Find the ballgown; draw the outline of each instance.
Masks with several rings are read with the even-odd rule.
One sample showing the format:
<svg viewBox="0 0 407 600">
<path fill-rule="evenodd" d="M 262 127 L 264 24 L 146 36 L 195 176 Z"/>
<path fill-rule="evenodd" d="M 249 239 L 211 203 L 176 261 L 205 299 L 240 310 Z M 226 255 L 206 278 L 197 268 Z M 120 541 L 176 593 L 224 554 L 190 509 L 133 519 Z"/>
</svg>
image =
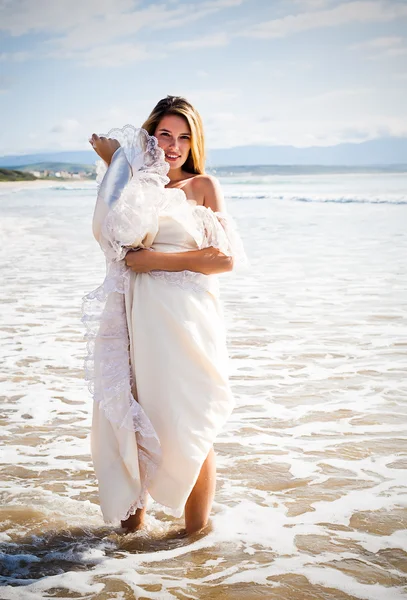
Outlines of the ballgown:
<svg viewBox="0 0 407 600">
<path fill-rule="evenodd" d="M 127 268 L 123 259 L 129 249 L 145 248 L 162 252 L 181 252 L 214 246 L 240 263 L 245 261 L 244 249 L 231 218 L 188 200 L 181 189 L 166 188 L 168 166 L 156 139 L 143 130 L 127 126 L 121 130 L 113 130 L 107 135 L 122 142 L 108 167 L 99 164 L 99 187 L 93 222 L 93 232 L 106 256 L 107 272 L 103 284 L 84 298 L 83 320 L 87 326 L 88 352 L 85 365 L 87 378 L 94 398 L 91 438 L 91 452 L 99 488 L 100 505 L 105 522 L 114 523 L 125 519 L 144 505 L 147 492 L 169 514 L 180 516 L 210 448 L 232 411 L 234 403 L 228 379 L 228 359 L 221 303 L 219 299 L 217 277 L 189 271 L 136 273 Z"/>
</svg>

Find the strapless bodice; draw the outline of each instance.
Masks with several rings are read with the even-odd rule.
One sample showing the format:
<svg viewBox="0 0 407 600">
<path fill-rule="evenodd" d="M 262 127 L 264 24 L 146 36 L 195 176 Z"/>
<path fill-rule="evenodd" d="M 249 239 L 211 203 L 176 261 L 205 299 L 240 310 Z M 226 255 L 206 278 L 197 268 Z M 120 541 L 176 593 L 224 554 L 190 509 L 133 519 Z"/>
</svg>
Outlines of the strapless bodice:
<svg viewBox="0 0 407 600">
<path fill-rule="evenodd" d="M 162 252 L 179 252 L 197 249 L 198 247 L 195 239 L 187 231 L 184 226 L 171 216 L 160 216 L 158 224 L 158 231 L 155 237 L 152 247 L 155 250 Z"/>
</svg>

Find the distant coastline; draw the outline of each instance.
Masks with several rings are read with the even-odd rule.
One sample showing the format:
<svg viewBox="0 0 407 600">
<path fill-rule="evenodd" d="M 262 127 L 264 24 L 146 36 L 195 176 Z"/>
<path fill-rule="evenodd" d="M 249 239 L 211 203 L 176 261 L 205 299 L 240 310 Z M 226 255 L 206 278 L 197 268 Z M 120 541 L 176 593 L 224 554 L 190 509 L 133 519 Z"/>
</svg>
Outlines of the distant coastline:
<svg viewBox="0 0 407 600">
<path fill-rule="evenodd" d="M 85 165 L 74 163 L 65 163 L 48 161 L 46 162 L 15 165 L 4 168 L 0 168 L 0 181 L 15 181 L 32 180 L 36 179 L 43 180 L 68 181 L 77 180 L 81 181 L 92 180 L 96 179 L 96 169 L 94 165 Z"/>
<path fill-rule="evenodd" d="M 259 165 L 211 166 L 207 168 L 207 173 L 222 177 L 229 177 L 240 175 L 257 177 L 272 176 L 284 176 L 329 175 L 352 174 L 400 174 L 407 173 L 407 164 L 394 165 L 356 166 L 339 165 L 335 166 L 317 165 Z M 94 181 L 96 177 L 95 167 L 89 165 L 85 167 L 77 164 L 64 163 L 62 170 L 61 163 L 48 162 L 43 165 L 23 165 L 17 169 L 9 168 L 0 168 L 0 182 L 45 181 L 57 182 Z"/>
</svg>

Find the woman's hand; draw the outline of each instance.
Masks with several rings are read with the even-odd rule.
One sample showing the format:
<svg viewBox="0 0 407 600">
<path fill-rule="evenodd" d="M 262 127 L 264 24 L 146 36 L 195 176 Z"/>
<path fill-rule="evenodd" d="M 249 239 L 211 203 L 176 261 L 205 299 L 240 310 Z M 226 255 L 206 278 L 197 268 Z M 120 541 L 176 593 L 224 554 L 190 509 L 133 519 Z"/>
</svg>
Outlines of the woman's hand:
<svg viewBox="0 0 407 600">
<path fill-rule="evenodd" d="M 145 273 L 158 268 L 155 264 L 155 252 L 150 250 L 144 249 L 140 249 L 136 251 L 129 251 L 125 258 L 125 262 L 128 267 L 133 271 L 139 273 Z"/>
<path fill-rule="evenodd" d="M 96 153 L 109 165 L 111 161 L 112 157 L 116 150 L 120 147 L 120 143 L 116 139 L 112 138 L 100 137 L 97 134 L 93 133 L 89 141 Z"/>
</svg>

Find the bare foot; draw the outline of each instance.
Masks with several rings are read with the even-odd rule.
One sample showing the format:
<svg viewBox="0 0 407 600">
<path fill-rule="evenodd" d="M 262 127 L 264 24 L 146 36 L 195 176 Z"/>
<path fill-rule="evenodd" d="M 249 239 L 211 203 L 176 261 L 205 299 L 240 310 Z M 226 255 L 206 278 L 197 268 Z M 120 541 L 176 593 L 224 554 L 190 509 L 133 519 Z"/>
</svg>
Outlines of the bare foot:
<svg viewBox="0 0 407 600">
<path fill-rule="evenodd" d="M 121 521 L 122 528 L 127 530 L 127 533 L 138 531 L 143 528 L 144 525 L 145 509 L 138 509 L 134 515 L 132 515 L 127 519 L 125 521 Z"/>
</svg>

